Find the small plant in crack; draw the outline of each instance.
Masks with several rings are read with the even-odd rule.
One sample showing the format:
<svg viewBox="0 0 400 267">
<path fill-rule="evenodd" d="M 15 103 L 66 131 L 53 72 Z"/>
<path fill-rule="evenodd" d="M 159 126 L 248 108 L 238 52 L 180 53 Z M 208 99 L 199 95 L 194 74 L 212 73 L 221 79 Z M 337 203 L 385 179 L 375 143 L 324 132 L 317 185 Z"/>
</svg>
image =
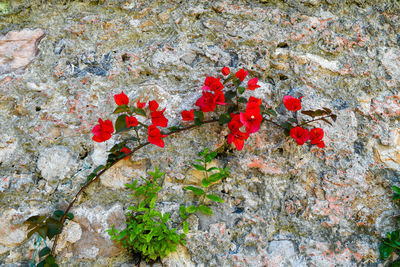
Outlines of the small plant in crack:
<svg viewBox="0 0 400 267">
<path fill-rule="evenodd" d="M 134 192 L 130 197 L 135 197 L 136 201 L 135 205 L 129 206 L 127 215 L 126 228 L 122 230 L 115 229 L 114 226 L 107 231 L 113 240 L 120 244 L 132 254 L 139 254 L 147 261 L 154 261 L 167 255 L 171 252 L 176 250 L 178 244 L 185 245 L 185 234 L 178 234 L 176 228 L 169 229 L 167 223 L 170 219 L 170 212 L 163 214 L 155 209 L 157 194 L 161 190 L 160 179 L 166 172 L 160 172 L 156 166 L 155 171 L 147 173 L 151 176 L 147 178 L 139 177 L 145 182 L 140 186 L 137 179 L 131 184 L 124 185 Z"/>
</svg>

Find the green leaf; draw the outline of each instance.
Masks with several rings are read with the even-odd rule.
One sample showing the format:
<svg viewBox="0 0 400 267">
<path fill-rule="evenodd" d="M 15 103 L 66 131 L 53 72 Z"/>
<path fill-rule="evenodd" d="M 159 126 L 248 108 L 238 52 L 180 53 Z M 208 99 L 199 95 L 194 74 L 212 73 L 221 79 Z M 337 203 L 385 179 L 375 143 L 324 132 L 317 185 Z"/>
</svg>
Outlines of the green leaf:
<svg viewBox="0 0 400 267">
<path fill-rule="evenodd" d="M 64 215 L 64 211 L 60 210 L 55 210 L 57 211 L 54 211 L 53 215 L 57 218 L 59 219 L 60 218 Z"/>
<path fill-rule="evenodd" d="M 25 221 L 28 223 L 38 224 L 42 222 L 46 219 L 46 216 L 41 216 L 37 215 L 35 216 L 30 217 Z"/>
<path fill-rule="evenodd" d="M 204 214 L 209 215 L 213 215 L 213 213 L 212 209 L 207 206 L 203 205 L 199 205 L 199 210 Z"/>
<path fill-rule="evenodd" d="M 183 224 L 183 231 L 186 235 L 187 234 L 189 230 L 189 226 L 188 222 L 184 221 Z"/>
<path fill-rule="evenodd" d="M 37 230 L 38 234 L 44 239 L 46 239 L 47 234 L 48 230 L 47 226 L 40 226 L 42 227 L 38 227 Z"/>
<path fill-rule="evenodd" d="M 226 92 L 224 96 L 225 96 L 225 100 L 228 101 L 232 99 L 236 96 L 236 92 L 234 91 L 230 91 Z"/>
<path fill-rule="evenodd" d="M 231 116 L 227 113 L 223 113 L 225 114 L 221 114 L 219 118 L 219 124 L 222 125 L 226 123 L 229 123 L 231 120 Z"/>
<path fill-rule="evenodd" d="M 214 182 L 216 182 L 221 179 L 225 177 L 226 176 L 220 173 L 215 173 L 211 175 L 208 178 L 209 181 L 213 183 Z"/>
<path fill-rule="evenodd" d="M 196 169 L 201 171 L 205 171 L 207 169 L 203 166 L 198 164 L 192 164 L 192 166 Z"/>
<path fill-rule="evenodd" d="M 195 118 L 194 121 L 195 125 L 197 126 L 202 124 L 202 120 L 198 119 L 200 118 Z"/>
<path fill-rule="evenodd" d="M 394 185 L 393 184 L 392 189 L 395 193 L 400 194 L 400 188 Z"/>
<path fill-rule="evenodd" d="M 284 122 L 280 124 L 283 128 L 289 130 L 290 131 L 293 127 L 290 123 L 286 122 Z"/>
<path fill-rule="evenodd" d="M 321 120 L 322 120 L 332 126 L 333 126 L 331 122 L 330 122 L 325 118 L 321 118 Z"/>
<path fill-rule="evenodd" d="M 383 244 L 382 243 L 379 247 L 379 250 L 381 259 L 385 259 L 389 257 L 392 253 L 394 250 L 394 248 L 390 246 Z"/>
<path fill-rule="evenodd" d="M 391 235 L 391 240 L 393 241 L 397 241 L 399 239 L 400 235 L 399 231 L 395 230 L 397 231 L 393 231 Z"/>
<path fill-rule="evenodd" d="M 125 114 L 121 115 L 117 118 L 117 119 L 115 123 L 116 133 L 118 133 L 128 130 L 126 122 L 126 119 L 127 115 Z"/>
<path fill-rule="evenodd" d="M 243 97 L 239 97 L 238 102 L 241 103 L 247 103 L 247 99 Z"/>
<path fill-rule="evenodd" d="M 243 94 L 245 90 L 245 88 L 241 86 L 237 88 L 239 94 Z"/>
<path fill-rule="evenodd" d="M 218 196 L 211 194 L 205 196 L 207 197 L 207 198 L 213 201 L 218 202 L 224 202 L 224 200 Z"/>
<path fill-rule="evenodd" d="M 131 107 L 132 112 L 133 112 L 139 115 L 146 117 L 146 112 L 141 108 L 139 108 Z"/>
<path fill-rule="evenodd" d="M 169 127 L 168 130 L 172 132 L 174 132 L 180 129 L 178 126 L 171 126 L 173 127 Z"/>
<path fill-rule="evenodd" d="M 212 183 L 205 178 L 202 179 L 202 185 L 201 183 L 202 187 L 206 188 L 207 187 Z"/>
<path fill-rule="evenodd" d="M 50 248 L 46 246 L 47 247 L 45 247 L 39 251 L 39 258 L 44 256 L 50 253 L 51 251 L 51 249 Z"/>
<path fill-rule="evenodd" d="M 38 267 L 44 267 L 46 262 L 44 261 L 46 260 L 44 260 L 40 262 L 35 266 Z"/>
<path fill-rule="evenodd" d="M 130 110 L 128 106 L 126 105 L 120 105 L 114 110 L 113 114 L 116 114 L 125 112 L 129 112 Z"/>
<path fill-rule="evenodd" d="M 276 117 L 277 115 L 276 111 L 270 108 L 271 109 L 267 109 L 266 112 Z"/>
<path fill-rule="evenodd" d="M 200 188 L 195 187 L 191 186 L 188 186 L 183 189 L 185 190 L 189 190 L 193 192 L 193 193 L 197 195 L 202 195 L 206 193 Z"/>
<path fill-rule="evenodd" d="M 392 263 L 390 267 L 400 267 L 400 261 L 396 261 Z"/>
<path fill-rule="evenodd" d="M 400 194 L 394 193 L 393 196 L 393 200 L 397 200 L 400 199 Z"/>
<path fill-rule="evenodd" d="M 323 107 L 324 110 L 329 114 L 333 113 L 332 112 L 329 108 Z"/>
<path fill-rule="evenodd" d="M 94 169 L 93 172 L 94 173 L 96 173 L 101 170 L 105 168 L 105 166 L 104 165 L 100 165 Z"/>
<path fill-rule="evenodd" d="M 54 264 L 55 262 L 55 257 L 54 256 L 50 254 L 50 255 L 46 257 L 45 262 L 48 264 Z"/>
<path fill-rule="evenodd" d="M 196 118 L 197 118 L 201 121 L 205 120 L 204 119 L 204 115 L 202 111 L 194 110 L 194 114 Z"/>
<path fill-rule="evenodd" d="M 63 226 L 63 224 L 59 221 L 55 219 L 51 218 L 49 218 L 46 222 L 46 226 L 48 230 L 47 232 L 47 236 L 50 240 L 51 239 L 56 235 L 60 234 Z"/>
<path fill-rule="evenodd" d="M 211 162 L 218 154 L 217 152 L 211 152 L 205 157 L 205 161 L 207 162 Z"/>
<path fill-rule="evenodd" d="M 184 221 L 188 216 L 186 213 L 186 207 L 183 205 L 181 205 L 179 209 L 180 218 L 181 217 Z"/>
<path fill-rule="evenodd" d="M 67 213 L 66 218 L 70 219 L 68 220 L 73 220 L 74 216 L 72 213 Z"/>
<path fill-rule="evenodd" d="M 209 172 L 214 170 L 218 170 L 218 168 L 216 167 L 213 167 L 209 168 L 205 171 Z"/>
<path fill-rule="evenodd" d="M 197 212 L 199 208 L 196 206 L 190 205 L 190 206 L 186 208 L 186 211 L 189 213 L 193 213 Z"/>
</svg>

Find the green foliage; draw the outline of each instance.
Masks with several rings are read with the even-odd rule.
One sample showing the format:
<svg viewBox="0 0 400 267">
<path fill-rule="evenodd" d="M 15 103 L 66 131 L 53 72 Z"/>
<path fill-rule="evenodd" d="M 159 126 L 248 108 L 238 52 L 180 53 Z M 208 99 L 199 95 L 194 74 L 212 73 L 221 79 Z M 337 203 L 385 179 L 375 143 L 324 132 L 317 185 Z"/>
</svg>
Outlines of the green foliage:
<svg viewBox="0 0 400 267">
<path fill-rule="evenodd" d="M 189 226 L 186 221 L 191 215 L 199 211 L 206 215 L 214 215 L 212 210 L 207 204 L 206 206 L 205 200 L 210 200 L 216 202 L 225 202 L 222 198 L 214 194 L 206 194 L 210 187 L 220 180 L 224 179 L 230 175 L 228 167 L 224 169 L 222 168 L 214 167 L 208 168 L 207 164 L 211 162 L 218 154 L 217 152 L 211 151 L 207 148 L 197 154 L 201 157 L 195 161 L 200 162 L 203 164 L 192 163 L 192 166 L 196 169 L 204 172 L 205 176 L 202 180 L 202 188 L 192 186 L 188 186 L 184 187 L 184 190 L 192 191 L 195 195 L 200 197 L 199 205 L 191 205 L 187 207 L 181 205 L 180 208 L 179 213 L 183 221 L 182 222 L 183 230 L 186 234 L 189 230 Z"/>
<path fill-rule="evenodd" d="M 127 214 L 126 228 L 122 230 L 115 229 L 114 226 L 107 231 L 113 240 L 120 244 L 130 252 L 135 253 L 140 253 L 147 261 L 165 257 L 171 252 L 176 250 L 177 244 L 185 244 L 185 234 L 178 235 L 175 228 L 170 229 L 166 226 L 170 215 L 169 213 L 162 214 L 154 208 L 157 195 L 161 188 L 159 184 L 159 180 L 165 173 L 159 171 L 156 167 L 154 172 L 149 172 L 150 178 L 139 177 L 145 182 L 139 186 L 137 179 L 131 184 L 125 184 L 129 188 L 134 192 L 131 196 L 137 198 L 137 204 L 132 206 L 128 207 L 129 212 Z M 188 229 L 188 225 L 184 225 L 184 232 L 186 233 Z"/>
<path fill-rule="evenodd" d="M 386 233 L 386 237 L 382 239 L 382 245 L 381 243 L 379 247 L 380 257 L 382 259 L 386 259 L 391 256 L 393 252 L 397 252 L 397 254 L 400 250 L 400 231 L 398 230 L 394 230 L 396 231 Z M 393 200 L 395 200 L 400 199 L 400 188 L 396 186 L 392 186 L 393 191 Z M 397 262 L 392 262 L 390 266 L 393 267 L 400 266 L 400 261 L 395 261 Z"/>
<path fill-rule="evenodd" d="M 222 125 L 230 122 L 231 121 L 231 117 L 230 114 L 226 113 L 222 114 L 221 114 L 219 118 L 219 124 Z"/>
<path fill-rule="evenodd" d="M 63 227 L 62 218 L 65 213 L 63 210 L 57 210 L 53 212 L 53 216 L 49 216 L 49 217 L 37 215 L 29 218 L 24 222 L 29 225 L 28 226 L 29 233 L 28 231 L 27 237 L 29 238 L 36 233 L 40 235 L 43 240 L 47 238 L 51 240 L 57 235 L 61 233 Z M 58 264 L 55 263 L 55 257 L 51 253 L 51 249 L 46 246 L 40 250 L 38 255 L 41 260 L 35 267 L 58 267 Z M 68 219 L 72 220 L 75 216 L 71 213 L 68 213 L 64 216 Z"/>
</svg>

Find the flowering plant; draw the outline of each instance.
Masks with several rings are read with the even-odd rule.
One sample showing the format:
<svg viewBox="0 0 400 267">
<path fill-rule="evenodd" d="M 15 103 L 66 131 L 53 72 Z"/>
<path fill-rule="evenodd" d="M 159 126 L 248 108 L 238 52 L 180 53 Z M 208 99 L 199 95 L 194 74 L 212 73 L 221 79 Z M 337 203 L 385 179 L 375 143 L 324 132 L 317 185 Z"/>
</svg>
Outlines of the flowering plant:
<svg viewBox="0 0 400 267">
<path fill-rule="evenodd" d="M 323 128 L 310 126 L 317 121 L 323 121 L 331 125 L 337 119 L 330 109 L 325 107 L 315 110 L 302 110 L 301 97 L 297 98 L 287 95 L 283 97 L 283 104 L 290 113 L 290 117 L 282 122 L 283 116 L 278 116 L 277 112 L 266 104 L 263 104 L 261 99 L 251 96 L 247 99 L 241 95 L 247 90 L 253 91 L 261 87 L 258 83 L 258 78 L 252 78 L 245 82 L 248 75 L 248 71 L 241 69 L 234 73 L 227 67 L 221 69 L 221 77 L 207 76 L 201 88 L 201 95 L 195 103 L 196 109 L 186 110 L 181 111 L 182 122 L 177 125 L 168 127 L 168 120 L 164 113 L 166 108 L 162 109 L 156 99 L 147 102 L 140 99 L 133 104 L 124 92 L 115 95 L 114 99 L 117 106 L 112 114 L 118 115 L 114 123 L 108 119 L 104 120 L 100 118 L 92 130 L 92 139 L 96 142 L 105 142 L 115 135 L 134 131 L 133 135 L 114 145 L 110 150 L 106 163 L 95 168 L 92 173 L 88 175 L 86 181 L 65 210 L 56 211 L 54 217 L 34 216 L 28 219 L 29 229 L 28 238 L 36 232 L 44 238 L 55 239 L 51 250 L 46 246 L 38 255 L 44 258 L 38 265 L 42 266 L 48 262 L 52 267 L 57 265 L 54 261 L 56 245 L 66 219 L 72 219 L 73 215 L 70 211 L 80 194 L 106 171 L 119 161 L 125 159 L 140 149 L 150 144 L 163 148 L 165 145 L 164 138 L 205 124 L 217 122 L 221 125 L 227 124 L 229 131 L 226 137 L 227 143 L 232 145 L 239 151 L 243 149 L 246 141 L 250 136 L 258 132 L 263 122 L 269 123 L 283 131 L 285 135 L 292 137 L 298 145 L 303 145 L 307 142 L 320 148 L 325 148 Z M 206 194 L 208 187 L 229 175 L 228 169 L 207 168 L 207 164 L 216 154 L 207 150 L 200 153 L 203 165 L 192 165 L 197 169 L 205 172 L 205 177 L 202 182 L 203 189 L 191 186 L 183 188 L 203 198 L 199 206 L 180 207 L 180 215 L 183 220 L 181 225 L 186 234 L 188 230 L 187 218 L 196 211 L 212 215 L 212 210 L 203 202 L 206 198 L 218 202 L 224 202 L 218 196 L 211 194 Z M 109 231 L 116 239 L 120 232 Z M 307 120 L 301 118 L 301 114 L 312 118 Z M 165 256 L 165 250 L 163 252 L 152 254 Z M 133 218 L 132 223 L 141 223 Z M 141 251 L 143 247 L 135 249 Z M 208 173 L 215 170 L 219 172 Z M 157 218 L 161 218 L 157 212 Z M 175 236 L 174 231 L 170 234 Z"/>
</svg>

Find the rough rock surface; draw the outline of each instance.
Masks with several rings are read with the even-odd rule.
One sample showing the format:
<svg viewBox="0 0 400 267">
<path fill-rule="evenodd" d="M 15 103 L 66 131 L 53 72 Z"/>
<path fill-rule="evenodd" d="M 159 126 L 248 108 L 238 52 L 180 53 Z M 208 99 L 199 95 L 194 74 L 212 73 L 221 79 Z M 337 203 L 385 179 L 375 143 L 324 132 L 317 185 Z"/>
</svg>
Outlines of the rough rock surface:
<svg viewBox="0 0 400 267">
<path fill-rule="evenodd" d="M 178 205 L 196 200 L 181 188 L 185 185 L 199 183 L 199 174 L 189 168 L 201 147 L 209 147 L 223 152 L 215 162 L 215 166 L 228 167 L 233 175 L 216 186 L 216 193 L 226 201 L 213 207 L 215 214 L 210 217 L 198 215 L 192 217 L 186 246 L 162 261 L 165 266 L 377 266 L 385 262 L 379 259 L 378 247 L 384 234 L 395 229 L 399 208 L 392 200 L 391 186 L 400 184 L 400 7 L 398 1 L 327 0 L 171 1 L 130 0 L 62 1 L 17 0 L 0 2 L 0 165 L 0 266 L 27 265 L 35 251 L 34 236 L 25 243 L 26 227 L 21 224 L 28 216 L 51 213 L 55 207 L 69 202 L 92 169 L 106 161 L 106 153 L 119 139 L 115 136 L 105 143 L 95 145 L 90 132 L 99 118 L 115 120 L 113 95 L 123 90 L 132 101 L 155 99 L 160 103 L 172 125 L 179 121 L 180 111 L 192 108 L 205 77 L 217 74 L 224 65 L 236 70 L 243 67 L 249 70 L 249 76 L 259 78 L 261 86 L 253 94 L 275 108 L 282 119 L 290 115 L 282 106 L 283 95 L 303 96 L 302 105 L 311 109 L 328 106 L 339 117 L 333 127 L 324 124 L 326 149 L 298 145 L 273 126 L 266 124 L 247 141 L 242 151 L 233 150 L 225 141 L 226 130 L 214 124 L 165 139 L 166 147 L 149 146 L 109 170 L 99 182 L 91 185 L 72 210 L 75 217 L 68 225 L 59 242 L 58 261 L 64 266 L 132 266 L 135 260 L 111 241 L 105 231 L 112 225 L 123 227 L 125 210 L 132 200 L 123 185 L 157 166 L 167 173 L 157 206 L 176 219 Z"/>
<path fill-rule="evenodd" d="M 37 29 L 33 30 L 27 29 L 23 29 L 20 31 L 13 31 L 9 32 L 4 36 L 0 37 L 0 74 L 8 73 L 12 71 L 21 71 L 26 68 L 26 66 L 32 62 L 37 53 L 37 47 L 41 39 L 44 37 L 45 33 L 42 29 Z"/>
</svg>

